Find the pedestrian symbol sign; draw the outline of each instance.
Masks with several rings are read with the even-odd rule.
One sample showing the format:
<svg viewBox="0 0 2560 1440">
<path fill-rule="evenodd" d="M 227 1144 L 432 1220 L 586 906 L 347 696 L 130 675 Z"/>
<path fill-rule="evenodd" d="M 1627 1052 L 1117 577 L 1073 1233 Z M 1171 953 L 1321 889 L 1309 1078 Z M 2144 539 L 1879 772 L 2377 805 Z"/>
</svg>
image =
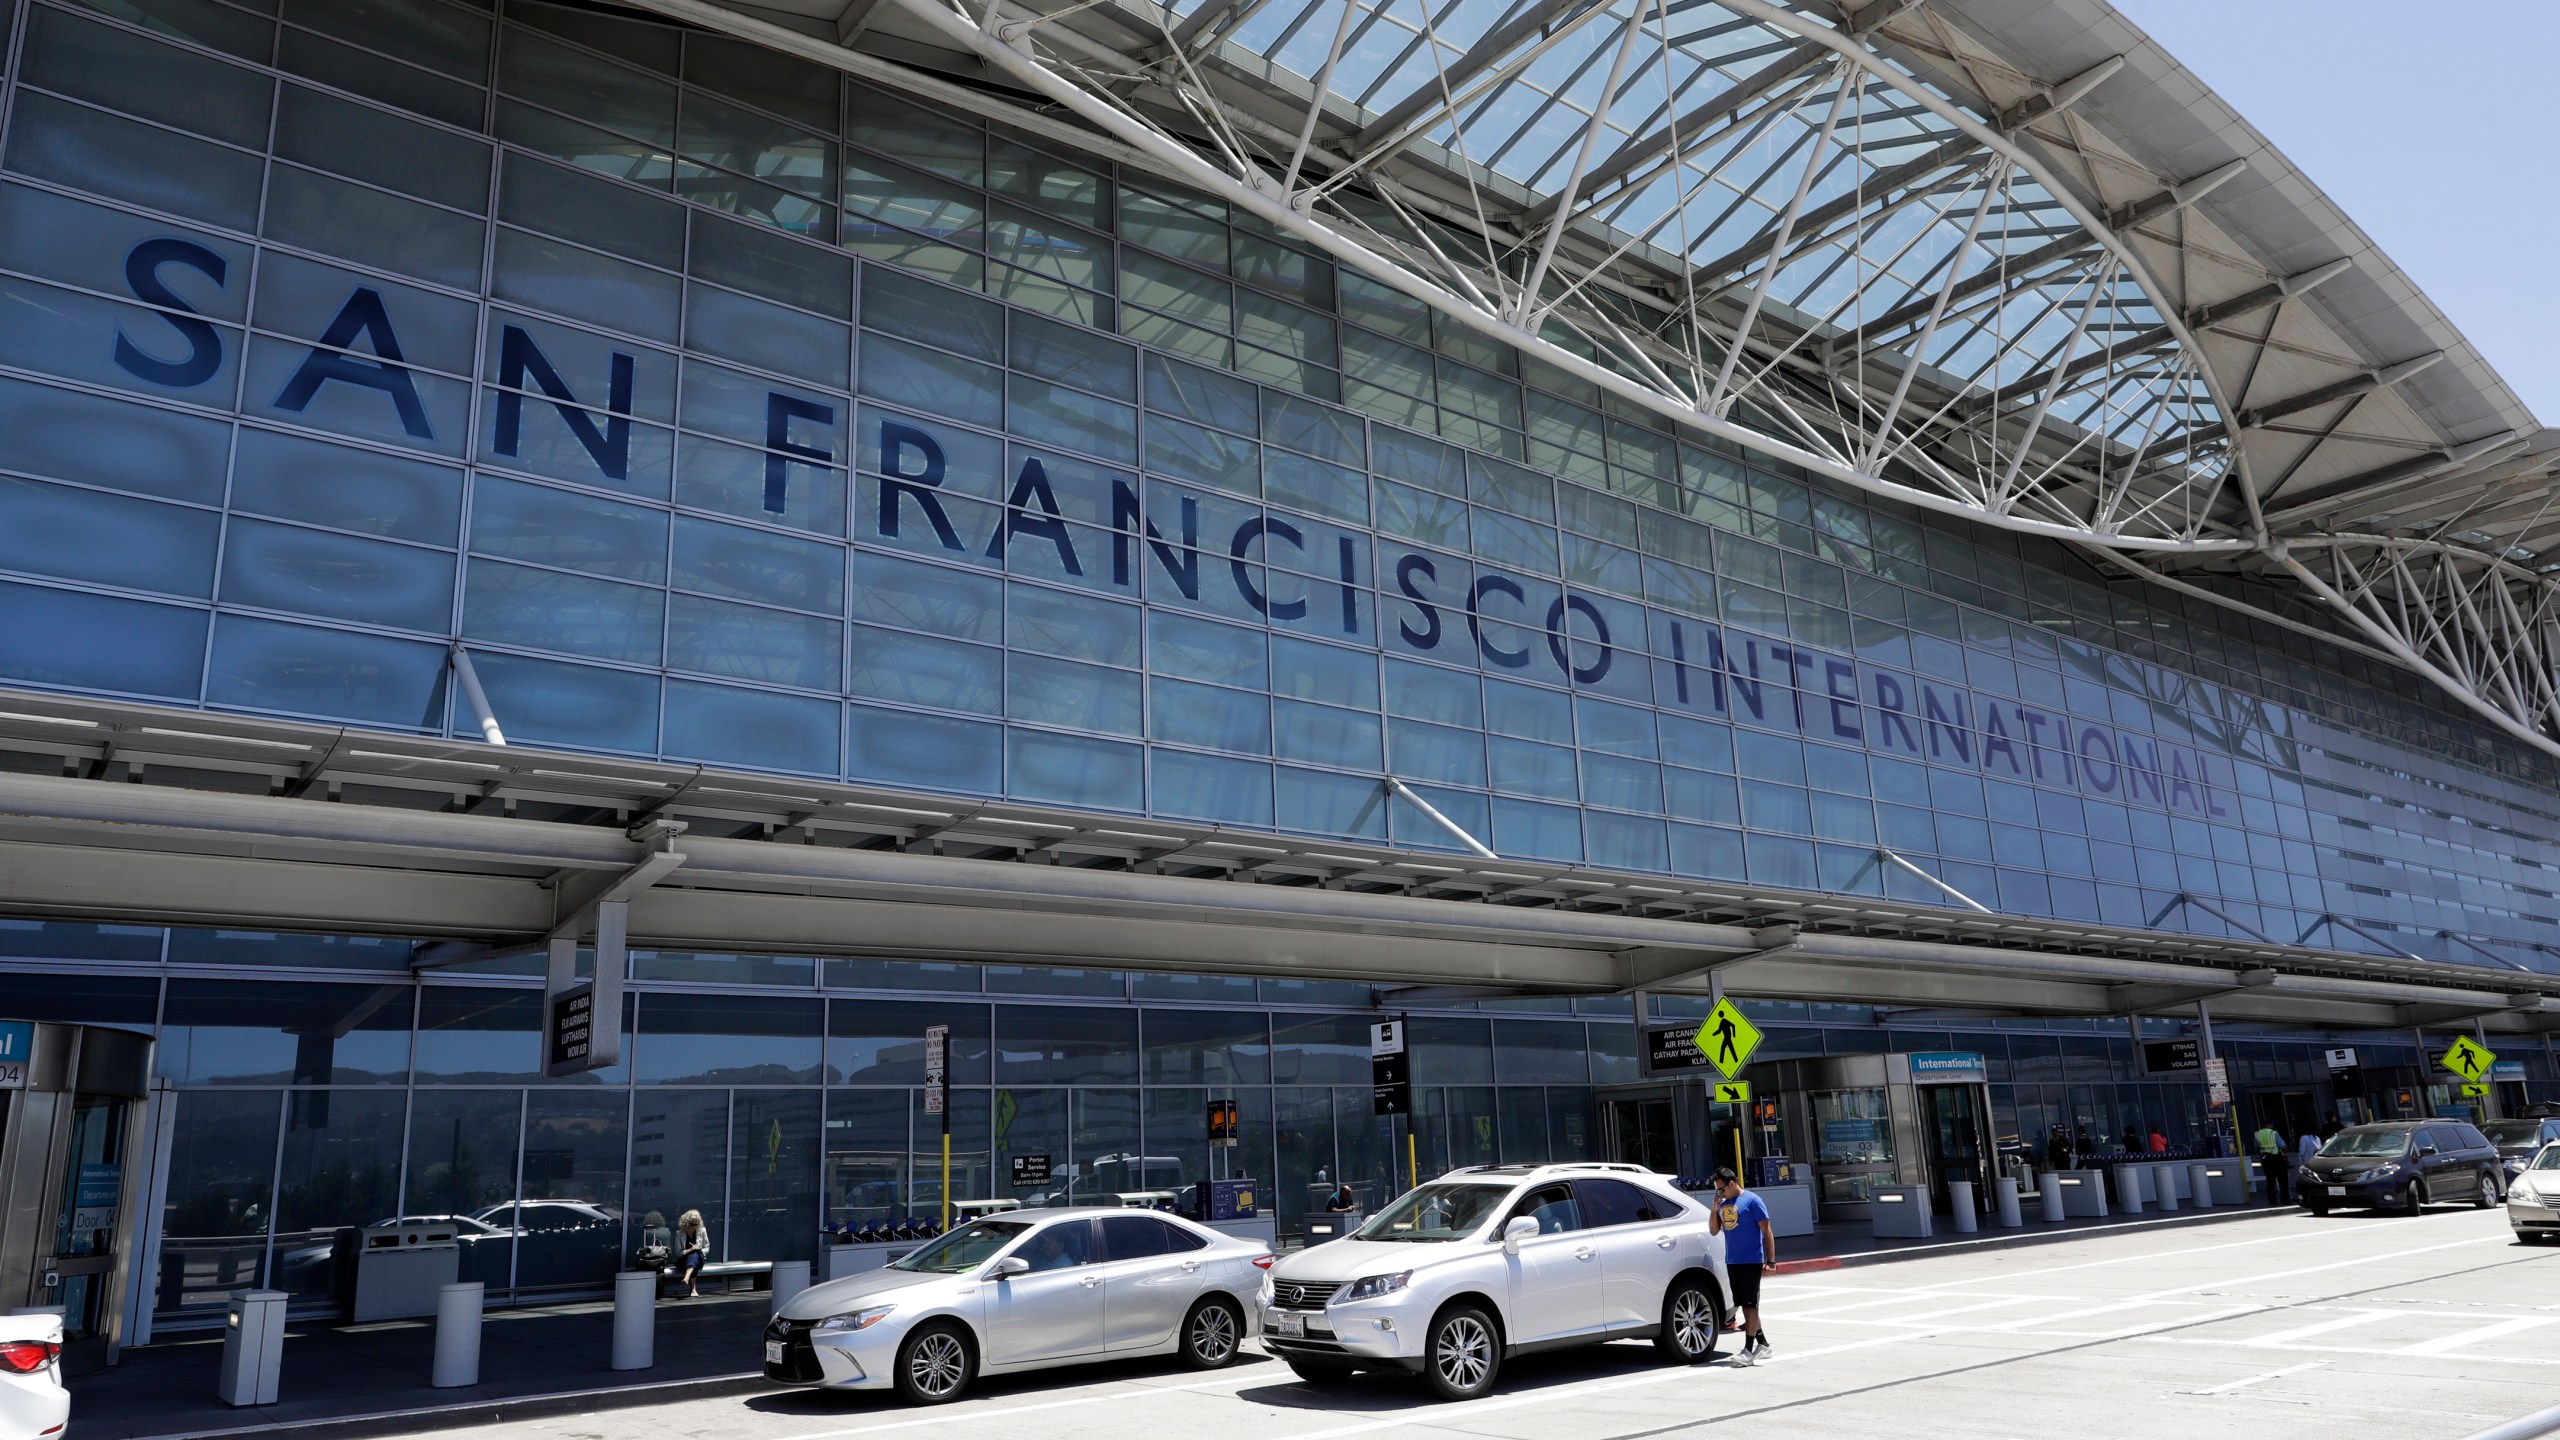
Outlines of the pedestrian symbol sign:
<svg viewBox="0 0 2560 1440">
<path fill-rule="evenodd" d="M 1761 1034 L 1728 997 L 1720 1000 L 1697 1032 L 1696 1045 L 1712 1065 L 1730 1080 L 1737 1077 L 1761 1041 Z"/>
<path fill-rule="evenodd" d="M 1748 1104 L 1751 1098 L 1751 1085 L 1746 1082 L 1725 1082 L 1714 1085 L 1714 1103 L 1721 1105 L 1734 1104 Z"/>
<path fill-rule="evenodd" d="M 2490 1071 L 2495 1059 L 2495 1055 L 2468 1037 L 2458 1037 L 2440 1061 L 2446 1069 L 2471 1082 L 2481 1081 Z"/>
<path fill-rule="evenodd" d="M 2460 1093 L 2465 1098 L 2481 1098 L 2487 1096 L 2491 1087 L 2485 1082 L 2467 1082 L 2460 1087 Z"/>
</svg>

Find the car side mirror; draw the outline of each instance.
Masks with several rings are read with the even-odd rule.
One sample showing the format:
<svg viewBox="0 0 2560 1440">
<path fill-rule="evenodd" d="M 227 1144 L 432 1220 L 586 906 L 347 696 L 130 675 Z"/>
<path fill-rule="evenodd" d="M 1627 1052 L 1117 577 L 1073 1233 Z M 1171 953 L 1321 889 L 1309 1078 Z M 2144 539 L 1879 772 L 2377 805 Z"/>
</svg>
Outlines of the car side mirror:
<svg viewBox="0 0 2560 1440">
<path fill-rule="evenodd" d="M 2420 1158 L 2437 1155 L 2439 1152 L 2436 1146 L 2430 1144 L 2420 1146 L 2417 1153 Z"/>
<path fill-rule="evenodd" d="M 1029 1261 L 1019 1256 L 1008 1256 L 996 1261 L 991 1268 L 990 1272 L 994 1279 L 1003 1280 L 1029 1273 L 1031 1269 Z"/>
<path fill-rule="evenodd" d="M 1535 1238 L 1540 1232 L 1539 1222 L 1532 1216 L 1515 1216 L 1506 1222 L 1501 1233 L 1501 1243 L 1506 1254 L 1517 1255 L 1520 1244 L 1524 1239 Z"/>
</svg>

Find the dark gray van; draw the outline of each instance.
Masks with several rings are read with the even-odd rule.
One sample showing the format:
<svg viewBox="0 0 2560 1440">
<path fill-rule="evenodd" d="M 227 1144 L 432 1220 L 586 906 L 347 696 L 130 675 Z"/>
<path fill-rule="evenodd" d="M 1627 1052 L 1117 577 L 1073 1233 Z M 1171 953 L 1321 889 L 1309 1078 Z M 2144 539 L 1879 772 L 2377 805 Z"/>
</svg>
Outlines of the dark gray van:
<svg viewBox="0 0 2560 1440">
<path fill-rule="evenodd" d="M 2482 1209 L 2498 1206 L 2505 1191 L 2501 1153 L 2479 1129 L 2462 1120 L 2434 1119 L 2383 1122 L 2349 1127 L 2330 1139 L 2296 1176 L 2297 1197 L 2303 1207 L 2318 1215 L 2336 1207 L 2358 1206 L 2416 1214 L 2427 1204 L 2467 1201 Z"/>
</svg>

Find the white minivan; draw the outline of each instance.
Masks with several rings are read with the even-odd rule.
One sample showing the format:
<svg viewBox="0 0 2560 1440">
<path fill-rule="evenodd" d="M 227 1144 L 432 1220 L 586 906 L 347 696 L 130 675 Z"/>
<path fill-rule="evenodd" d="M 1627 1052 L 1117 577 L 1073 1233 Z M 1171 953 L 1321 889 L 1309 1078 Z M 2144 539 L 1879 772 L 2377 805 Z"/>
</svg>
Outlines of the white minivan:
<svg viewBox="0 0 2560 1440">
<path fill-rule="evenodd" d="M 1623 1338 L 1650 1338 L 1672 1364 L 1697 1364 L 1715 1356 L 1729 1303 L 1721 1236 L 1710 1232 L 1710 1210 L 1639 1165 L 1581 1164 L 1464 1167 L 1406 1193 L 1345 1239 L 1296 1252 L 1275 1263 L 1262 1328 L 1264 1345 L 1309 1383 L 1335 1382 L 1365 1368 L 1419 1374 L 1445 1399 L 1471 1399 L 1490 1390 L 1506 1356 Z"/>
</svg>

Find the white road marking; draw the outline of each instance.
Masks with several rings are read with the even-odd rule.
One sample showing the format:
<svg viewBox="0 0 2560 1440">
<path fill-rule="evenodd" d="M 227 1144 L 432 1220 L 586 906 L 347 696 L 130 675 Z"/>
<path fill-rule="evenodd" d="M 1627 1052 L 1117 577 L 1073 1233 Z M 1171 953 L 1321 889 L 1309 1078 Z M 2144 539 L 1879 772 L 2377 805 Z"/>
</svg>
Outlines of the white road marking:
<svg viewBox="0 0 2560 1440">
<path fill-rule="evenodd" d="M 2379 1310 L 2364 1310 L 2335 1319 L 2300 1326 L 2238 1341 L 2253 1348 L 2282 1348 L 2308 1337 L 2332 1333 L 2400 1317 L 2395 1312 Z"/>
<path fill-rule="evenodd" d="M 2324 1367 L 2331 1361 L 2313 1361 L 2247 1377 L 2217 1386 L 2188 1390 L 2180 1393 L 2201 1396 L 2212 1396 L 2224 1394 L 2271 1380 Z"/>
<path fill-rule="evenodd" d="M 2520 1317 L 2496 1322 L 2403 1347 L 2397 1353 L 2408 1355 L 2438 1355 L 2465 1348 L 2479 1342 L 2560 1322 L 2550 1317 Z"/>
</svg>

